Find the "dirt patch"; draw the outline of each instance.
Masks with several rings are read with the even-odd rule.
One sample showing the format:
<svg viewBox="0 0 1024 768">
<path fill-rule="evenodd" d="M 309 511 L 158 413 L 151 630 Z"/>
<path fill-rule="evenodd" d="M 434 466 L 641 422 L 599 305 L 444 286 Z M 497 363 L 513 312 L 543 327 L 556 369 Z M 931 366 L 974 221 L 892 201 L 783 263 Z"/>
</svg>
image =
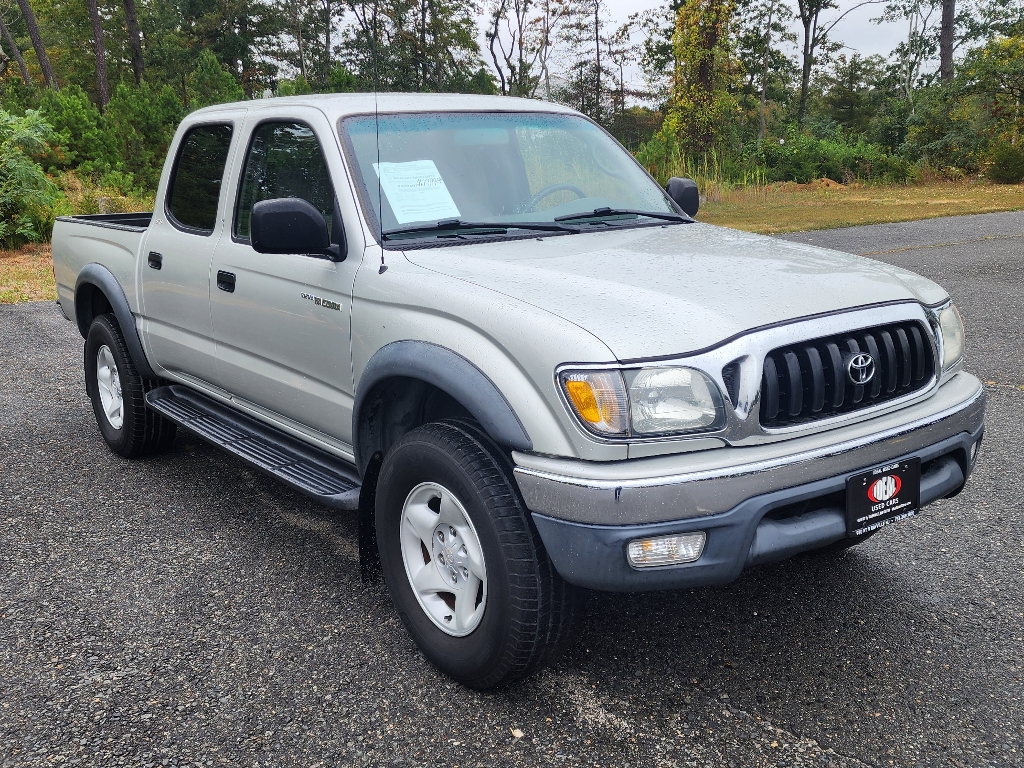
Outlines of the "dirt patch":
<svg viewBox="0 0 1024 768">
<path fill-rule="evenodd" d="M 49 244 L 35 244 L 13 251 L 0 251 L 0 304 L 19 303 L 29 301 L 55 300 L 57 296 L 52 266 L 51 250 Z"/>
</svg>

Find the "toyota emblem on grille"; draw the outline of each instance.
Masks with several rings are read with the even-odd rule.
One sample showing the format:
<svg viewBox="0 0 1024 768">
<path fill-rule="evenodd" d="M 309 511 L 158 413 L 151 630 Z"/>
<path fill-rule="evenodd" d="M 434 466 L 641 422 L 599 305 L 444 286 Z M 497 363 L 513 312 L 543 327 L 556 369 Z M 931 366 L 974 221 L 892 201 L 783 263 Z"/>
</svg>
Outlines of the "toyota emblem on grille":
<svg viewBox="0 0 1024 768">
<path fill-rule="evenodd" d="M 862 386 L 870 382 L 873 378 L 875 374 L 875 362 L 869 354 L 861 353 L 851 356 L 847 362 L 846 367 L 847 376 L 850 382 L 856 386 Z"/>
</svg>

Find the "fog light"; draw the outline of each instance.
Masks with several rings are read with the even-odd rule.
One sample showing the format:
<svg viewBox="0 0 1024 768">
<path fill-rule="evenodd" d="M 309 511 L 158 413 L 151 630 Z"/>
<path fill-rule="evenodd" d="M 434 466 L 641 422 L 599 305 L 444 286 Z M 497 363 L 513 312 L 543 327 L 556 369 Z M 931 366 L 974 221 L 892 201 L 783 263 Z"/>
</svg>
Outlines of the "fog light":
<svg viewBox="0 0 1024 768">
<path fill-rule="evenodd" d="M 693 562 L 701 556 L 706 539 L 705 532 L 700 531 L 643 539 L 636 539 L 629 542 L 627 552 L 628 558 L 632 566 L 639 568 L 672 565 Z"/>
</svg>

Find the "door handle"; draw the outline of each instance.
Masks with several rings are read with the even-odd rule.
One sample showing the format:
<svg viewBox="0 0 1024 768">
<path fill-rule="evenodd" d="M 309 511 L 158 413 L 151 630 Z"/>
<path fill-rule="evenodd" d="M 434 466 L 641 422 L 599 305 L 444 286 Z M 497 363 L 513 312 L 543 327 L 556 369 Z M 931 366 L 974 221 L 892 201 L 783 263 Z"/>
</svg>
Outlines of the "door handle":
<svg viewBox="0 0 1024 768">
<path fill-rule="evenodd" d="M 162 269 L 162 254 L 152 251 L 148 255 L 148 264 L 150 268 L 157 270 Z"/>
<path fill-rule="evenodd" d="M 218 271 L 217 276 L 217 288 L 228 293 L 234 292 L 235 288 L 236 276 L 234 273 L 223 271 Z"/>
</svg>

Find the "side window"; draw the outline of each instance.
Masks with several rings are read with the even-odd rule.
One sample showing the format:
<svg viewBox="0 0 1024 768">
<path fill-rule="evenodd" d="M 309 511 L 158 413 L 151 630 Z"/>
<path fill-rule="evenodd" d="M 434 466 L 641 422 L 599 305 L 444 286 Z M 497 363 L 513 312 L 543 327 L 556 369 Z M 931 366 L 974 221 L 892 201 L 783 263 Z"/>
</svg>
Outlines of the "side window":
<svg viewBox="0 0 1024 768">
<path fill-rule="evenodd" d="M 247 241 L 250 234 L 250 219 L 253 206 L 262 200 L 291 197 L 302 198 L 315 206 L 324 216 L 333 235 L 334 192 L 319 141 L 313 131 L 307 125 L 291 122 L 273 122 L 262 124 L 254 131 L 246 159 L 234 225 L 234 236 Z"/>
<path fill-rule="evenodd" d="M 208 233 L 212 232 L 215 227 L 220 191 L 232 135 L 232 127 L 228 125 L 203 125 L 189 130 L 181 143 L 168 196 L 167 212 L 178 225 Z"/>
</svg>

